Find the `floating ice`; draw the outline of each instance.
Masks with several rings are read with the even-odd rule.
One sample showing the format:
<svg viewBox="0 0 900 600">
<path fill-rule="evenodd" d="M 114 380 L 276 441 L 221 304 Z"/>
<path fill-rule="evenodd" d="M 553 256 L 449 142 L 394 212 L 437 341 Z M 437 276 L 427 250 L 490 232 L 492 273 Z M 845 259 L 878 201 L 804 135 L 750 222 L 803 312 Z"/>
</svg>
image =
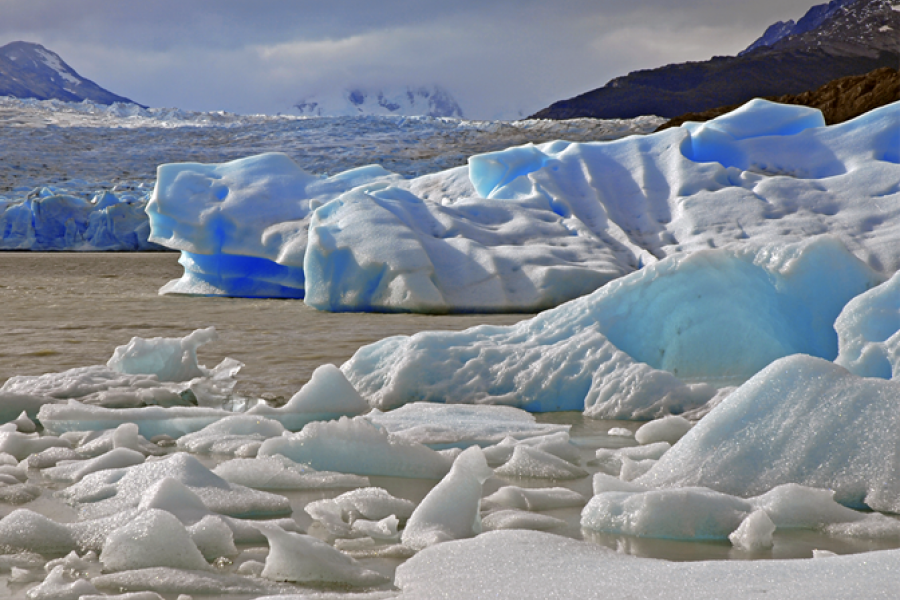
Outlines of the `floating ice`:
<svg viewBox="0 0 900 600">
<path fill-rule="evenodd" d="M 580 295 L 666 256 L 734 243 L 792 243 L 818 233 L 833 233 L 858 257 L 886 276 L 899 269 L 900 253 L 891 242 L 897 235 L 897 184 L 900 173 L 896 152 L 900 102 L 828 128 L 815 110 L 757 100 L 709 122 L 610 142 L 527 145 L 470 157 L 468 166 L 404 181 L 374 166 L 317 181 L 282 155 L 262 155 L 219 165 L 163 165 L 149 211 L 154 240 L 183 251 L 184 279 L 164 291 L 302 297 L 318 309 L 377 311 L 519 311 L 544 309 Z"/>
<path fill-rule="evenodd" d="M 166 458 L 123 469 L 112 469 L 87 475 L 80 482 L 56 493 L 63 499 L 78 506 L 83 515 L 93 517 L 109 515 L 127 508 L 137 507 L 141 501 L 141 496 L 155 484 L 168 477 L 180 481 L 202 500 L 206 507 L 215 512 L 237 517 L 254 516 L 277 516 L 290 514 L 290 504 L 286 497 L 254 490 L 227 482 L 210 471 L 195 458 L 184 453 L 178 453 Z"/>
<path fill-rule="evenodd" d="M 149 242 L 150 227 L 145 212 L 146 201 L 132 200 L 117 197 L 111 192 L 100 193 L 90 201 L 70 195 L 55 193 L 46 188 L 34 197 L 18 202 L 0 202 L 0 250 L 85 250 L 98 251 L 149 250 L 160 249 L 158 245 Z"/>
<path fill-rule="evenodd" d="M 55 566 L 41 584 L 28 590 L 26 596 L 31 600 L 78 600 L 84 596 L 100 594 L 89 580 L 72 575 L 62 566 Z"/>
<path fill-rule="evenodd" d="M 570 427 L 562 425 L 536 423 L 534 416 L 523 410 L 507 406 L 451 405 L 417 402 L 386 412 L 375 410 L 367 415 L 367 419 L 394 435 L 407 440 L 427 445 L 433 448 L 464 447 L 474 444 L 484 446 L 499 442 L 508 436 L 515 438 L 531 438 L 558 432 L 566 433 Z"/>
<path fill-rule="evenodd" d="M 397 569 L 395 583 L 401 590 L 396 600 L 411 600 L 415 598 L 492 598 L 510 600 L 525 598 L 599 598 L 613 589 L 637 598 L 664 598 L 674 600 L 720 600 L 723 596 L 723 585 L 727 585 L 727 597 L 743 599 L 763 597 L 829 599 L 893 597 L 900 581 L 896 566 L 900 551 L 893 550 L 832 557 L 825 560 L 784 560 L 676 562 L 624 556 L 601 546 L 546 533 L 530 531 L 495 531 L 480 535 L 473 539 L 438 544 L 422 551 Z"/>
<path fill-rule="evenodd" d="M 470 537 L 481 533 L 480 504 L 482 492 L 482 485 L 492 474 L 479 447 L 473 446 L 462 452 L 454 462 L 450 472 L 430 491 L 416 508 L 407 522 L 401 537 L 403 544 L 418 549 L 449 540 Z"/>
<path fill-rule="evenodd" d="M 264 440 L 282 435 L 286 430 L 280 422 L 260 416 L 242 414 L 225 417 L 195 432 L 186 434 L 177 440 L 178 448 L 191 453 L 232 455 L 237 456 L 253 456 Z"/>
<path fill-rule="evenodd" d="M 37 417 L 48 432 L 58 434 L 69 432 L 96 431 L 112 430 L 124 424 L 132 423 L 137 425 L 142 436 L 148 439 L 161 435 L 178 438 L 186 434 L 198 431 L 220 420 L 234 415 L 222 409 L 195 407 L 174 407 L 148 406 L 137 408 L 112 409 L 84 404 L 75 400 L 70 400 L 65 404 L 46 404 L 42 406 Z"/>
<path fill-rule="evenodd" d="M 485 531 L 501 529 L 517 529 L 546 530 L 565 525 L 565 521 L 548 515 L 535 514 L 530 512 L 511 509 L 513 510 L 499 510 L 488 514 L 482 518 L 482 525 Z"/>
<path fill-rule="evenodd" d="M 641 446 L 629 447 L 614 449 L 600 448 L 595 451 L 595 459 L 590 464 L 600 467 L 601 471 L 618 477 L 626 460 L 634 461 L 657 460 L 672 446 L 667 442 L 657 442 Z"/>
<path fill-rule="evenodd" d="M 262 403 L 258 404 L 246 412 L 250 415 L 258 415 L 277 420 L 289 430 L 298 431 L 308 423 L 313 421 L 337 419 L 342 416 L 355 416 L 368 411 L 370 407 L 347 380 L 343 373 L 335 365 L 325 364 L 315 369 L 310 380 L 282 407 L 274 408 Z"/>
<path fill-rule="evenodd" d="M 835 329 L 838 334 L 840 352 L 835 362 L 860 376 L 890 378 L 900 375 L 900 303 L 900 273 L 897 273 L 888 281 L 873 289 L 854 298 L 848 302 L 835 322 Z"/>
<path fill-rule="evenodd" d="M 504 486 L 482 500 L 482 509 L 508 508 L 529 511 L 540 511 L 560 508 L 585 506 L 586 500 L 580 493 L 562 487 L 548 488 L 523 488 L 515 486 Z"/>
<path fill-rule="evenodd" d="M 281 454 L 296 462 L 308 464 L 319 471 L 334 471 L 364 475 L 380 475 L 413 478 L 440 479 L 450 470 L 450 463 L 445 457 L 424 445 L 408 441 L 389 434 L 362 417 L 349 418 L 343 417 L 337 421 L 309 423 L 299 433 L 266 440 L 259 449 L 258 456 L 263 457 Z"/>
<path fill-rule="evenodd" d="M 112 532 L 107 538 L 100 556 L 100 560 L 107 571 L 120 571 L 156 567 L 167 567 L 192 570 L 203 570 L 211 568 L 180 521 L 166 510 L 148 509 L 126 525 Z"/>
<path fill-rule="evenodd" d="M 828 361 L 803 355 L 796 355 L 776 361 L 734 392 L 705 417 L 660 460 L 638 483 L 650 486 L 705 486 L 727 493 L 746 497 L 761 494 L 781 484 L 792 483 L 834 490 L 836 500 L 845 505 L 892 512 L 900 512 L 900 458 L 888 449 L 898 444 L 897 404 L 900 399 L 900 383 L 874 378 L 861 378 Z"/>
<path fill-rule="evenodd" d="M 831 326 L 847 300 L 878 282 L 877 276 L 836 240 L 826 236 L 788 246 L 707 250 L 668 258 L 609 284 L 594 293 L 508 327 L 482 326 L 459 332 L 421 332 L 409 337 L 390 337 L 360 349 L 342 368 L 352 384 L 375 406 L 388 409 L 412 401 L 513 404 L 532 411 L 581 410 L 593 417 L 644 419 L 701 407 L 716 391 L 707 384 L 686 385 L 673 376 L 718 384 L 744 381 L 775 358 L 798 352 L 834 359 L 838 351 L 836 334 Z"/>
<path fill-rule="evenodd" d="M 735 531 L 730 534 L 728 538 L 734 546 L 744 550 L 753 551 L 773 547 L 773 541 L 772 535 L 777 528 L 765 510 L 758 509 L 746 517 Z"/>
<path fill-rule="evenodd" d="M 268 538 L 270 549 L 261 576 L 276 581 L 338 583 L 359 586 L 375 585 L 386 582 L 386 577 L 364 568 L 355 560 L 346 556 L 326 543 L 311 536 L 285 531 L 273 526 L 260 526 L 260 530 Z"/>
<path fill-rule="evenodd" d="M 280 454 L 250 459 L 235 459 L 223 462 L 214 468 L 213 472 L 227 481 L 256 489 L 285 490 L 344 488 L 366 487 L 369 483 L 368 478 L 356 475 L 325 471 L 317 471 L 306 465 L 299 464 Z"/>
<path fill-rule="evenodd" d="M 56 447 L 71 448 L 71 443 L 52 435 L 39 436 L 38 434 L 24 434 L 14 430 L 8 430 L 0 429 L 0 453 L 5 453 L 13 456 L 18 460 L 23 460 L 27 458 L 32 454 Z"/>
<path fill-rule="evenodd" d="M 392 516 L 406 521 L 412 514 L 416 504 L 408 500 L 394 497 L 384 489 L 368 487 L 350 491 L 331 499 L 317 500 L 306 505 L 305 510 L 314 520 L 320 521 L 333 535 L 347 535 L 351 533 L 353 524 L 359 518 L 378 521 Z"/>
<path fill-rule="evenodd" d="M 515 478 L 537 478 L 562 480 L 575 479 L 587 476 L 588 472 L 577 466 L 548 452 L 525 445 L 520 444 L 515 446 L 512 456 L 507 462 L 494 470 L 495 474 L 502 477 Z"/>
<path fill-rule="evenodd" d="M 693 425 L 690 421 L 680 416 L 673 415 L 652 421 L 641 426 L 634 434 L 635 440 L 642 445 L 652 444 L 662 442 L 666 442 L 671 445 L 675 443 L 689 431 Z"/>
<path fill-rule="evenodd" d="M 594 496 L 582 510 L 581 527 L 598 531 L 645 537 L 683 540 L 726 539 L 753 510 L 752 505 L 745 500 L 703 488 L 685 488 L 636 492 L 606 492 Z"/>
<path fill-rule="evenodd" d="M 43 470 L 41 474 L 52 480 L 70 482 L 76 482 L 81 480 L 88 474 L 107 469 L 122 468 L 143 463 L 145 459 L 144 454 L 127 448 L 117 448 L 91 459 L 69 462 L 52 467 Z"/>
</svg>

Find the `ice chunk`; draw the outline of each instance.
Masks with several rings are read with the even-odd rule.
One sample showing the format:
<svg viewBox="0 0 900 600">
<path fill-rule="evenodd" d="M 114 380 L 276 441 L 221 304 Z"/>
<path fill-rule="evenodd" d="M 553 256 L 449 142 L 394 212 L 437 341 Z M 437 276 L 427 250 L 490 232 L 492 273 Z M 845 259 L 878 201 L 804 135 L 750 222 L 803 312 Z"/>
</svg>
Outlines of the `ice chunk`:
<svg viewBox="0 0 900 600">
<path fill-rule="evenodd" d="M 127 408 L 113 409 L 83 404 L 75 400 L 70 400 L 65 404 L 44 404 L 37 416 L 47 432 L 61 434 L 67 432 L 112 430 L 124 424 L 133 423 L 137 425 L 142 436 L 149 439 L 161 435 L 167 435 L 174 438 L 200 430 L 226 417 L 235 416 L 230 412 L 217 408 L 147 406 L 139 408 Z"/>
<path fill-rule="evenodd" d="M 212 471 L 227 481 L 257 489 L 302 490 L 340 488 L 352 488 L 370 485 L 368 478 L 363 476 L 325 471 L 317 471 L 306 465 L 296 463 L 285 456 L 278 454 L 254 459 L 235 459 L 221 463 Z"/>
<path fill-rule="evenodd" d="M 648 486 L 707 486 L 726 493 L 747 497 L 764 493 L 779 485 L 790 483 L 833 490 L 835 500 L 847 506 L 894 512 L 900 511 L 900 459 L 895 453 L 884 450 L 898 444 L 897 403 L 900 399 L 900 383 L 874 378 L 858 377 L 827 361 L 797 354 L 775 362 L 742 386 L 705 417 L 646 474 L 637 481 Z"/>
<path fill-rule="evenodd" d="M 355 520 L 360 518 L 379 521 L 392 516 L 406 521 L 412 514 L 416 504 L 408 500 L 394 497 L 384 489 L 369 487 L 350 491 L 333 498 L 314 501 L 306 505 L 305 510 L 313 519 L 322 523 L 331 533 L 342 536 L 350 534 Z"/>
<path fill-rule="evenodd" d="M 52 435 L 38 436 L 38 434 L 26 434 L 13 430 L 0 430 L 0 453 L 5 453 L 13 456 L 18 460 L 23 460 L 29 457 L 29 455 L 36 453 L 55 447 L 69 448 L 72 446 L 68 442 Z"/>
<path fill-rule="evenodd" d="M 495 474 L 503 477 L 518 478 L 537 478 L 561 480 L 574 479 L 587 476 L 587 471 L 554 455 L 539 449 L 520 444 L 516 446 L 509 461 L 494 470 Z"/>
<path fill-rule="evenodd" d="M 557 432 L 566 433 L 570 426 L 536 423 L 534 416 L 523 410 L 507 406 L 461 405 L 449 405 L 419 402 L 414 402 L 388 412 L 374 411 L 366 416 L 370 421 L 401 438 L 438 448 L 476 444 L 483 446 L 499 442 L 508 436 L 519 439 L 538 437 Z"/>
<path fill-rule="evenodd" d="M 531 489 L 514 486 L 504 486 L 482 500 L 482 509 L 493 509 L 499 507 L 530 511 L 539 511 L 578 506 L 584 506 L 586 498 L 575 491 L 560 487 Z"/>
<path fill-rule="evenodd" d="M 209 453 L 229 455 L 252 456 L 264 440 L 282 435 L 286 430 L 280 422 L 272 419 L 254 415 L 243 414 L 224 417 L 198 431 L 184 435 L 177 440 L 177 447 L 187 452 L 204 454 Z"/>
<path fill-rule="evenodd" d="M 736 530 L 731 533 L 728 538 L 734 546 L 744 550 L 752 551 L 773 547 L 773 537 L 776 527 L 765 510 L 757 509 L 745 518 Z"/>
<path fill-rule="evenodd" d="M 107 571 L 121 571 L 155 567 L 168 567 L 191 570 L 203 570 L 211 568 L 184 527 L 178 519 L 167 511 L 155 509 L 148 509 L 126 525 L 112 532 L 107 538 L 100 556 L 100 560 Z"/>
<path fill-rule="evenodd" d="M 450 472 L 428 493 L 409 518 L 403 531 L 401 539 L 404 545 L 417 549 L 445 541 L 474 536 L 481 532 L 480 505 L 482 485 L 492 474 L 479 447 L 473 446 L 462 452 L 454 462 Z"/>
<path fill-rule="evenodd" d="M 892 550 L 831 557 L 826 560 L 691 561 L 677 562 L 620 555 L 597 544 L 573 540 L 554 534 L 531 531 L 493 531 L 471 539 L 435 545 L 420 552 L 397 569 L 395 583 L 401 591 L 396 600 L 411 600 L 415 598 L 494 598 L 508 600 L 524 598 L 597 598 L 608 592 L 598 589 L 598 577 L 602 577 L 603 586 L 637 598 L 663 598 L 679 600 L 713 600 L 722 598 L 725 585 L 728 598 L 750 599 L 756 597 L 826 599 L 891 597 L 900 581 L 896 566 L 900 551 Z"/>
<path fill-rule="evenodd" d="M 888 281 L 850 300 L 839 315 L 834 325 L 838 335 L 840 352 L 835 362 L 860 376 L 871 377 L 892 378 L 900 374 L 900 309 L 900 271 Z"/>
<path fill-rule="evenodd" d="M 85 403 L 110 407 L 138 407 L 148 405 L 173 406 L 220 406 L 227 400 L 236 384 L 235 376 L 243 365 L 228 357 L 212 370 L 197 364 L 196 348 L 216 338 L 214 328 L 196 331 L 183 338 L 159 338 L 151 339 L 133 338 L 129 344 L 117 348 L 106 366 L 99 365 L 75 368 L 59 373 L 50 373 L 39 376 L 14 376 L 0 387 L 0 398 L 4 398 L 5 410 L 24 410 L 29 414 L 35 414 L 43 405 L 68 399 L 77 399 Z"/>
<path fill-rule="evenodd" d="M 42 470 L 42 474 L 52 480 L 70 482 L 76 482 L 81 480 L 88 474 L 107 469 L 116 469 L 144 463 L 145 457 L 142 453 L 126 448 L 117 448 L 95 458 L 80 461 L 68 462 Z"/>
<path fill-rule="evenodd" d="M 282 407 L 272 408 L 265 404 L 257 404 L 247 412 L 251 415 L 259 415 L 280 421 L 288 430 L 298 431 L 310 421 L 336 419 L 342 416 L 355 416 L 368 411 L 370 407 L 347 380 L 343 373 L 334 365 L 326 364 L 320 366 L 314 371 L 310 380 Z"/>
<path fill-rule="evenodd" d="M 124 374 L 154 374 L 161 381 L 184 381 L 199 377 L 209 376 L 210 370 L 198 365 L 197 350 L 200 346 L 219 339 L 214 327 L 204 329 L 198 330 L 182 338 L 157 338 L 147 339 L 135 337 L 126 345 L 117 347 L 107 364 L 110 369 Z"/>
<path fill-rule="evenodd" d="M 609 284 L 589 295 L 509 327 L 483 326 L 460 332 L 421 332 L 410 337 L 392 337 L 362 348 L 342 368 L 350 381 L 374 405 L 383 409 L 418 400 L 452 403 L 509 403 L 532 411 L 581 410 L 592 417 L 633 418 L 657 417 L 701 406 L 716 393 L 709 385 L 688 386 L 671 375 L 715 383 L 741 382 L 777 358 L 799 351 L 832 359 L 837 355 L 837 337 L 831 326 L 846 301 L 878 281 L 878 277 L 834 238 L 821 237 L 789 246 L 709 250 L 668 258 Z"/>
<path fill-rule="evenodd" d="M 112 469 L 88 475 L 79 482 L 56 493 L 63 499 L 78 506 L 80 511 L 87 516 L 97 517 L 116 513 L 126 508 L 137 507 L 146 491 L 167 477 L 180 481 L 199 497 L 209 510 L 232 516 L 276 516 L 290 513 L 290 504 L 286 497 L 254 490 L 227 482 L 210 471 L 195 458 L 184 453 L 177 453 L 167 458 L 130 467 L 126 469 Z"/>
<path fill-rule="evenodd" d="M 364 568 L 355 560 L 346 556 L 326 543 L 311 536 L 290 532 L 286 532 L 276 527 L 260 525 L 260 530 L 269 539 L 270 551 L 266 559 L 262 576 L 277 581 L 287 581 L 304 583 L 315 582 L 337 583 L 358 586 L 375 585 L 387 581 L 384 576 Z"/>
<path fill-rule="evenodd" d="M 211 561 L 221 557 L 236 557 L 239 553 L 234 544 L 234 538 L 232 530 L 222 518 L 212 515 L 207 515 L 199 521 L 187 527 L 191 539 L 206 560 Z"/>
<path fill-rule="evenodd" d="M 61 566 L 56 566 L 41 584 L 29 590 L 25 595 L 31 600 L 78 600 L 85 595 L 95 595 L 100 594 L 92 583 L 85 579 L 74 576 Z"/>
<path fill-rule="evenodd" d="M 628 447 L 615 449 L 600 448 L 595 451 L 595 458 L 589 464 L 597 466 L 605 473 L 617 476 L 621 473 L 623 464 L 626 459 L 633 461 L 657 460 L 672 446 L 667 442 L 657 442 L 641 446 Z"/>
<path fill-rule="evenodd" d="M 259 458 L 280 454 L 296 462 L 308 464 L 317 470 L 368 475 L 381 475 L 414 478 L 439 479 L 449 471 L 451 462 L 433 450 L 421 444 L 410 442 L 389 434 L 362 417 L 349 418 L 341 417 L 339 421 L 315 422 L 306 425 L 299 433 L 265 440 L 258 453 Z"/>
<path fill-rule="evenodd" d="M 77 545 L 75 538 L 67 527 L 44 516 L 27 509 L 17 509 L 0 519 L 0 547 L 7 551 L 15 552 L 24 550 L 44 554 L 64 554 L 76 549 Z"/>
<path fill-rule="evenodd" d="M 548 515 L 542 515 L 520 510 L 501 510 L 490 513 L 482 518 L 482 525 L 485 531 L 501 529 L 517 529 L 546 530 L 565 525 L 565 521 Z"/>
<path fill-rule="evenodd" d="M 634 434 L 635 440 L 642 445 L 663 442 L 674 444 L 690 430 L 693 424 L 683 417 L 675 415 L 661 418 L 642 425 Z"/>
<path fill-rule="evenodd" d="M 685 488 L 636 492 L 606 492 L 595 495 L 582 510 L 581 527 L 597 531 L 655 538 L 682 540 L 726 539 L 753 510 L 753 506 L 747 501 L 708 489 L 691 487 Z"/>
<path fill-rule="evenodd" d="M 559 431 L 555 433 L 519 439 L 508 436 L 495 445 L 485 448 L 484 452 L 489 465 L 498 465 L 507 462 L 512 456 L 516 446 L 521 445 L 546 452 L 571 463 L 577 463 L 580 459 L 578 448 L 572 444 L 567 431 Z"/>
</svg>

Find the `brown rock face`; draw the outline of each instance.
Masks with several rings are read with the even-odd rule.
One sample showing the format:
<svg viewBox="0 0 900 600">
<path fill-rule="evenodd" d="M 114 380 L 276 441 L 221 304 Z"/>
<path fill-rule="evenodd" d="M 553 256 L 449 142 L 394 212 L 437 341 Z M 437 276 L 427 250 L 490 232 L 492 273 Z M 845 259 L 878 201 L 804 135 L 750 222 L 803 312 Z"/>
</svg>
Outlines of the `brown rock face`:
<svg viewBox="0 0 900 600">
<path fill-rule="evenodd" d="M 794 95 L 772 96 L 765 99 L 781 103 L 809 106 L 821 110 L 828 125 L 844 122 L 863 114 L 875 108 L 900 100 L 900 70 L 885 67 L 870 72 L 864 75 L 846 77 L 834 80 L 814 90 Z M 695 113 L 688 113 L 672 119 L 658 128 L 657 131 L 678 126 L 687 121 L 701 122 L 720 116 L 738 108 L 740 103 Z"/>
</svg>

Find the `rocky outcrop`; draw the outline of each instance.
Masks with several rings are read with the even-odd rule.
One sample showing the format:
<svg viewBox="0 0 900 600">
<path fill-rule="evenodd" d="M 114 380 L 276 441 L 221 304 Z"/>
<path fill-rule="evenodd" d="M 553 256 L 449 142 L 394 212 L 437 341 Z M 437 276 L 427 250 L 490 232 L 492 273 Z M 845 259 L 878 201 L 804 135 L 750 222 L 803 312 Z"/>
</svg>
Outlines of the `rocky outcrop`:
<svg viewBox="0 0 900 600">
<path fill-rule="evenodd" d="M 785 104 L 810 106 L 821 110 L 828 125 L 839 123 L 852 119 L 873 109 L 900 100 L 900 71 L 885 66 L 864 75 L 845 77 L 832 81 L 816 89 L 795 95 L 772 96 L 765 99 Z M 657 131 L 678 126 L 687 121 L 699 122 L 709 120 L 727 113 L 741 105 L 733 104 L 705 111 L 685 114 L 670 120 L 659 127 Z"/>
</svg>

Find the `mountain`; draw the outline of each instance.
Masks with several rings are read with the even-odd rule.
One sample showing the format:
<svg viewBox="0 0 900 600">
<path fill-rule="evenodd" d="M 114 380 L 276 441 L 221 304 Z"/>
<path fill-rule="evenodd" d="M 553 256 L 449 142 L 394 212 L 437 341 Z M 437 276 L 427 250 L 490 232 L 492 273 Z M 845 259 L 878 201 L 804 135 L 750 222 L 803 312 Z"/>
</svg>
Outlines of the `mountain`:
<svg viewBox="0 0 900 600">
<path fill-rule="evenodd" d="M 463 113 L 459 105 L 449 92 L 436 85 L 429 87 L 402 87 L 385 90 L 376 90 L 355 88 L 328 95 L 321 95 L 305 98 L 294 106 L 301 116 L 357 116 L 370 115 L 381 116 L 390 115 L 448 117 L 463 118 Z"/>
<path fill-rule="evenodd" d="M 80 75 L 62 60 L 60 56 L 38 44 L 18 41 L 0 47 L 0 96 L 11 96 L 19 98 L 52 99 L 74 102 L 88 100 L 102 104 L 111 104 L 117 102 L 137 104 L 129 99 L 112 93 Z"/>
<path fill-rule="evenodd" d="M 900 60 L 900 0 L 836 0 L 828 4 L 815 6 L 796 23 L 775 24 L 759 39 L 738 56 L 715 57 L 707 61 L 673 64 L 655 69 L 638 71 L 612 80 L 604 86 L 571 99 L 560 101 L 534 114 L 531 118 L 564 119 L 582 117 L 607 118 L 631 118 L 642 115 L 653 114 L 669 118 L 745 102 L 753 98 L 796 94 L 815 89 L 835 79 L 864 74 L 882 67 L 898 68 Z"/>
<path fill-rule="evenodd" d="M 796 95 L 785 95 L 766 98 L 778 103 L 809 106 L 821 110 L 827 125 L 840 123 L 854 118 L 874 109 L 900 100 L 900 70 L 885 67 L 863 75 L 846 77 L 832 81 L 819 88 Z M 688 113 L 670 120 L 659 127 L 657 131 L 682 125 L 686 121 L 702 122 L 726 114 L 741 105 L 730 105 L 696 113 Z"/>
</svg>

